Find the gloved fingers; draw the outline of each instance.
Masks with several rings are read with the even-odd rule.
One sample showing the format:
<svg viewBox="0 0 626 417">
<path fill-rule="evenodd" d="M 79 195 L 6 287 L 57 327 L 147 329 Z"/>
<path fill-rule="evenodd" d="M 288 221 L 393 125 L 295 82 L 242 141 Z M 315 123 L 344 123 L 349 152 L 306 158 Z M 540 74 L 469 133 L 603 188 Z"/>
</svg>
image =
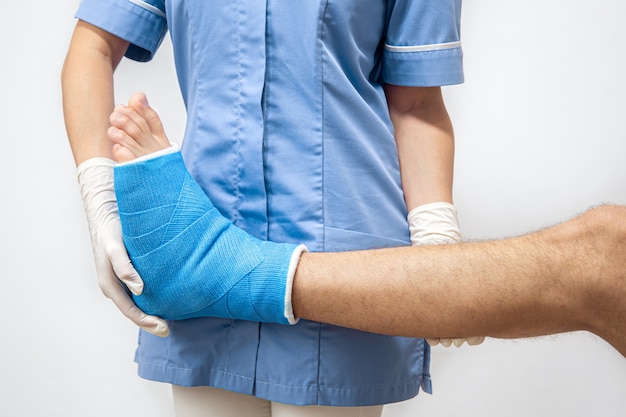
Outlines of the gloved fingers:
<svg viewBox="0 0 626 417">
<path fill-rule="evenodd" d="M 103 293 L 107 298 L 111 299 L 116 306 L 122 313 L 126 317 L 139 327 L 150 333 L 161 337 L 165 337 L 169 335 L 169 327 L 165 321 L 155 316 L 148 315 L 137 307 L 130 296 L 123 282 L 117 281 L 117 284 L 100 286 Z"/>
<path fill-rule="evenodd" d="M 450 338 L 430 339 L 426 339 L 427 343 L 431 346 L 436 346 L 440 344 L 445 347 L 449 347 L 453 345 L 457 347 L 461 347 L 465 342 L 470 346 L 475 346 L 480 344 L 484 342 L 485 337 L 469 337 L 467 338 Z"/>
<path fill-rule="evenodd" d="M 155 316 L 148 315 L 138 308 L 126 291 L 124 286 L 121 283 L 117 286 L 119 291 L 115 291 L 113 297 L 109 297 L 116 305 L 123 315 L 129 319 L 139 327 L 152 334 L 162 337 L 167 337 L 169 334 L 169 327 L 165 321 Z"/>
<path fill-rule="evenodd" d="M 471 346 L 475 346 L 483 343 L 485 339 L 485 337 L 471 337 L 467 338 L 467 344 Z"/>
<path fill-rule="evenodd" d="M 460 347 L 468 340 L 465 338 L 454 338 L 452 341 L 452 342 L 456 348 Z"/>
<path fill-rule="evenodd" d="M 432 347 L 436 346 L 440 344 L 440 339 L 436 338 L 437 339 L 430 338 L 426 338 L 428 339 L 425 339 L 428 344 Z"/>
<path fill-rule="evenodd" d="M 470 337 L 466 338 L 455 338 L 453 339 L 453 343 L 456 347 L 460 347 L 465 343 L 467 343 L 469 347 L 470 346 L 475 346 L 481 344 L 485 339 L 485 337 Z"/>
<path fill-rule="evenodd" d="M 107 250 L 107 255 L 117 279 L 124 283 L 133 294 L 138 295 L 142 293 L 144 285 L 143 281 L 133 265 L 124 246 L 120 243 L 110 244 Z"/>
<path fill-rule="evenodd" d="M 451 338 L 441 338 L 440 340 L 440 344 L 445 347 L 450 347 L 453 343 L 453 339 Z"/>
</svg>

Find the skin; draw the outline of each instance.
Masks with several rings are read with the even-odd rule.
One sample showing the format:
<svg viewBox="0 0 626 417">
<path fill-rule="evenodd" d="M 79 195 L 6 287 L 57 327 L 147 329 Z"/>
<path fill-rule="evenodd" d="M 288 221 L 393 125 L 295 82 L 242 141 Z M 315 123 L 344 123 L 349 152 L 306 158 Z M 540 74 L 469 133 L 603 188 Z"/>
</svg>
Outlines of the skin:
<svg viewBox="0 0 626 417">
<path fill-rule="evenodd" d="M 391 119 L 393 124 L 398 151 L 402 184 L 408 211 L 422 205 L 434 202 L 452 202 L 453 169 L 454 163 L 454 131 L 442 96 L 441 87 L 426 88 L 404 87 L 387 84 L 385 90 Z"/>
<path fill-rule="evenodd" d="M 436 247 L 414 247 L 341 253 L 309 253 L 302 256 L 296 272 L 292 297 L 294 311 L 298 317 L 380 333 L 420 337 L 489 336 L 507 338 L 535 336 L 579 330 L 591 331 L 611 343 L 622 355 L 626 355 L 626 307 L 623 302 L 626 297 L 626 278 L 623 266 L 626 260 L 626 207 L 605 206 L 593 209 L 576 218 L 546 230 L 507 240 Z M 132 96 L 128 106 L 113 107 L 113 73 L 128 45 L 122 40 L 79 21 L 72 40 L 62 75 L 66 124 L 71 147 L 77 164 L 94 157 L 112 157 L 121 162 L 153 152 L 163 147 L 165 135 L 156 115 L 140 95 Z M 120 284 L 106 296 L 113 299 L 124 314 L 140 326 L 157 334 L 167 335 L 167 326 L 158 317 L 148 316 L 136 308 Z M 120 281 L 130 288 L 141 281 L 136 274 L 118 274 Z M 395 124 L 404 110 L 414 107 L 390 104 L 390 112 Z M 407 205 L 411 207 L 430 198 L 407 196 Z M 404 182 L 407 170 L 416 169 L 401 160 Z M 399 150 L 404 146 L 405 138 L 397 138 Z M 431 127 L 442 126 L 435 123 L 426 124 Z M 441 180 L 447 184 L 452 178 Z M 395 93 L 388 87 L 391 96 Z"/>
<path fill-rule="evenodd" d="M 581 330 L 590 331 L 602 337 L 626 357 L 626 307 L 623 302 L 626 295 L 626 272 L 623 267 L 626 256 L 626 207 L 606 206 L 593 209 L 574 219 L 542 231 L 506 240 L 454 245 L 410 247 L 336 253 L 307 253 L 302 255 L 296 272 L 292 297 L 294 312 L 298 317 L 377 333 L 415 337 L 491 336 L 501 338 L 522 338 Z M 113 157 L 120 162 L 150 154 L 154 148 L 169 146 L 155 111 L 147 105 L 144 94 L 135 94 L 127 105 L 116 108 L 110 119 L 109 139 L 113 142 Z"/>
<path fill-rule="evenodd" d="M 129 45 L 126 41 L 83 21 L 78 21 L 72 37 L 62 73 L 63 104 L 67 131 L 76 166 L 89 159 L 98 157 L 113 158 L 114 149 L 118 160 L 127 160 L 143 153 L 132 140 L 128 140 L 117 126 L 122 125 L 127 118 L 132 117 L 124 106 L 114 107 L 113 86 L 115 71 Z M 417 88 L 386 85 L 385 89 L 391 118 L 393 123 L 400 162 L 402 183 L 408 210 L 427 203 L 441 201 L 452 202 L 452 185 L 454 150 L 454 137 L 451 123 L 439 88 Z M 114 301 L 123 314 L 139 326 L 152 333 L 163 336 L 168 334 L 166 322 L 156 317 L 147 315 L 135 307 L 124 288 L 113 283 L 101 287 L 106 296 Z M 117 273 L 123 284 L 137 294 L 141 292 L 143 285 L 138 273 Z M 153 152 L 157 150 L 156 145 L 165 146 L 167 138 L 156 135 L 155 145 L 143 142 L 144 149 Z M 147 106 L 145 96 L 132 98 L 130 105 L 139 108 Z M 143 115 L 149 123 L 161 124 L 156 113 Z M 145 121 L 134 120 L 136 126 L 145 128 Z M 116 143 L 112 149 L 107 136 Z M 155 130 L 163 131 L 162 126 Z"/>
</svg>

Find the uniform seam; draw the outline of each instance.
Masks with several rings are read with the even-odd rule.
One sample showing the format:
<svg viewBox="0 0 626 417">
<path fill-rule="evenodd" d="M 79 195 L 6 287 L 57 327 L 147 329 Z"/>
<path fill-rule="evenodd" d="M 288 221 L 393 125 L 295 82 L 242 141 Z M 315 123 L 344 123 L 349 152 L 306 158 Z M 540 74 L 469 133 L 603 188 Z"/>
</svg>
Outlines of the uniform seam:
<svg viewBox="0 0 626 417">
<path fill-rule="evenodd" d="M 320 203 L 322 227 L 321 234 L 322 242 L 321 246 L 325 251 L 325 228 L 323 227 L 325 223 L 325 206 L 324 202 L 325 196 L 325 106 L 324 81 L 325 81 L 324 73 L 324 56 L 323 39 L 326 15 L 328 8 L 328 0 L 326 0 L 320 7 L 320 13 L 317 45 L 319 49 L 319 64 L 320 76 L 319 85 L 320 93 L 321 133 L 321 196 Z M 318 342 L 317 352 L 318 356 L 317 361 L 317 369 L 315 397 L 315 402 L 319 404 L 320 394 L 321 358 L 321 354 L 322 324 L 318 324 L 318 332 L 317 336 Z"/>
<path fill-rule="evenodd" d="M 199 55 L 198 52 L 198 46 L 197 36 L 194 30 L 190 29 L 194 27 L 189 23 L 189 36 L 191 47 L 194 51 L 194 53 L 190 55 L 192 60 L 193 68 L 201 68 L 197 60 Z M 203 90 L 200 79 L 194 72 L 193 76 L 195 87 L 195 92 L 193 95 L 195 101 L 200 103 L 200 99 Z M 197 174 L 198 172 L 198 164 L 199 158 L 191 158 L 192 163 L 188 168 L 196 182 L 199 177 Z M 188 119 L 185 130 L 186 132 L 197 131 L 198 118 L 194 118 L 191 123 L 195 126 L 192 129 Z M 194 148 L 193 154 L 200 154 L 200 142 L 195 140 L 190 142 Z M 186 16 L 186 21 L 190 22 L 189 15 L 188 4 L 184 2 L 184 12 Z M 189 98 L 191 95 L 189 91 L 186 93 Z M 183 146 L 185 145 L 185 141 L 183 139 Z"/>
<path fill-rule="evenodd" d="M 240 186 L 242 165 L 241 140 L 241 135 L 242 123 L 241 119 L 242 111 L 242 85 L 243 81 L 242 64 L 242 41 L 241 26 L 242 14 L 241 3 L 237 0 L 236 7 L 236 13 L 237 17 L 236 22 L 235 41 L 237 53 L 237 68 L 235 110 L 236 119 L 233 138 L 235 142 L 235 150 L 237 157 L 237 162 L 234 175 L 235 185 L 234 192 L 236 199 L 233 221 L 236 225 L 241 218 L 240 210 L 243 198 Z"/>
<path fill-rule="evenodd" d="M 319 84 L 321 99 L 320 107 L 321 119 L 321 175 L 321 192 L 320 207 L 322 215 L 321 218 L 321 237 L 322 241 L 321 243 L 322 251 L 326 251 L 325 224 L 325 161 L 325 136 L 326 131 L 325 124 L 325 97 L 324 90 L 325 75 L 324 54 L 323 41 L 325 24 L 328 7 L 328 0 L 327 0 L 321 5 L 320 14 L 320 22 L 318 42 L 320 61 L 320 84 Z"/>
<path fill-rule="evenodd" d="M 265 39 L 265 63 L 264 82 L 262 94 L 262 106 L 261 110 L 262 114 L 262 144 L 261 149 L 262 155 L 262 166 L 264 191 L 265 195 L 265 239 L 270 239 L 270 187 L 268 187 L 268 179 L 266 173 L 266 167 L 267 163 L 265 146 L 268 133 L 267 130 L 268 104 L 271 100 L 272 90 L 270 86 L 270 81 L 272 78 L 272 55 L 268 44 L 273 40 L 269 28 L 270 10 L 266 2 L 265 31 L 264 30 Z"/>
</svg>

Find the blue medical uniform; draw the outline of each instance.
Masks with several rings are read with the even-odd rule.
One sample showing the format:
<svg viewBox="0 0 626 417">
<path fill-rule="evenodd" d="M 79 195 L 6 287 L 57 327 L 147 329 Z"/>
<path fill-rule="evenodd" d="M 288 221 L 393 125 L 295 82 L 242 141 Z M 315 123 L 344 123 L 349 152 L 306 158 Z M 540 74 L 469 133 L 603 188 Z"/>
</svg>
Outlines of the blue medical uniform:
<svg viewBox="0 0 626 417">
<path fill-rule="evenodd" d="M 189 117 L 182 150 L 188 168 L 222 213 L 237 225 L 260 239 L 304 244 L 312 251 L 337 251 L 410 245 L 396 147 L 381 82 L 410 86 L 438 86 L 463 82 L 459 0 L 82 0 L 77 17 L 129 41 L 128 58 L 143 61 L 151 59 L 168 29 L 173 42 L 178 78 Z M 285 403 L 345 406 L 360 406 L 396 402 L 416 396 L 420 388 L 430 392 L 429 349 L 422 339 L 383 336 L 301 320 L 295 327 L 233 320 L 202 318 L 170 323 L 171 335 L 164 340 L 141 331 L 136 357 L 141 377 L 185 386 L 209 385 Z"/>
</svg>

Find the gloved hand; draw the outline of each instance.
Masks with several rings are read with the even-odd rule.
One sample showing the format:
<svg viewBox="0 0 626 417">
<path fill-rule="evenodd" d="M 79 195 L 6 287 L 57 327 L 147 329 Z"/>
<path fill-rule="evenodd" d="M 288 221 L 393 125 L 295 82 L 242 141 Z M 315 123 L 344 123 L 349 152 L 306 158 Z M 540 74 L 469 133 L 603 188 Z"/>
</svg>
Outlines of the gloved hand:
<svg viewBox="0 0 626 417">
<path fill-rule="evenodd" d="M 444 202 L 436 202 L 417 207 L 410 211 L 408 215 L 411 242 L 413 246 L 422 245 L 453 244 L 462 242 L 462 236 L 459 227 L 456 209 L 452 204 Z M 484 341 L 484 337 L 472 337 L 468 338 L 454 338 L 426 339 L 431 346 L 435 346 L 441 343 L 443 346 L 448 347 L 453 344 L 458 347 L 462 346 L 466 341 L 468 345 L 478 345 Z"/>
<path fill-rule="evenodd" d="M 130 261 L 123 242 L 117 203 L 114 188 L 113 173 L 114 161 L 106 158 L 92 158 L 80 164 L 77 169 L 77 176 L 89 226 L 95 263 L 99 286 L 104 295 L 113 301 L 120 311 L 138 326 L 153 334 L 164 337 L 169 334 L 169 329 L 165 321 L 157 317 L 147 315 L 137 307 L 129 295 L 128 290 L 137 295 L 143 292 L 143 282 Z"/>
</svg>

